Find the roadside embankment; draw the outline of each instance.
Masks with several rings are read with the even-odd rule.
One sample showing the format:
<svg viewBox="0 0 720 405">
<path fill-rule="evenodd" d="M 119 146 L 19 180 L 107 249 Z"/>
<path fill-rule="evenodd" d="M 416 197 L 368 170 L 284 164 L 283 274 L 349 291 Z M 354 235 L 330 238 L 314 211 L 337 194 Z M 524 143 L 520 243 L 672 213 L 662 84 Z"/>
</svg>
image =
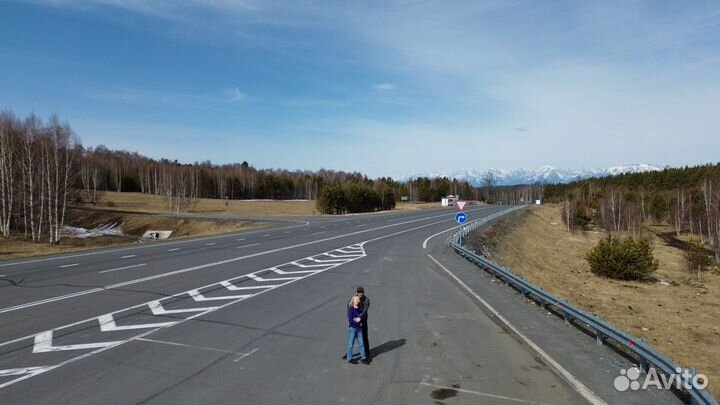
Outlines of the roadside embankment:
<svg viewBox="0 0 720 405">
<path fill-rule="evenodd" d="M 688 273 L 683 250 L 673 246 L 654 234 L 651 228 L 647 232 L 660 266 L 654 275 L 656 282 L 619 281 L 600 277 L 592 273 L 585 259 L 586 252 L 605 236 L 602 232 L 594 231 L 570 233 L 562 224 L 559 206 L 545 205 L 522 210 L 494 223 L 484 233 L 473 235 L 467 245 L 490 254 L 492 258 L 513 272 L 559 297 L 567 300 L 589 312 L 601 316 L 613 324 L 647 341 L 654 347 L 685 367 L 692 366 L 709 378 L 709 389 L 716 397 L 720 395 L 720 274 L 713 270 L 703 273 L 703 282 L 698 282 Z"/>
<path fill-rule="evenodd" d="M 227 219 L 217 219 L 182 217 L 147 214 L 132 214 L 99 210 L 77 209 L 70 209 L 67 214 L 66 225 L 92 230 L 105 226 L 115 224 L 122 235 L 112 235 L 81 238 L 63 237 L 58 245 L 30 242 L 18 235 L 8 240 L 0 240 L 0 260 L 42 255 L 62 253 L 111 246 L 136 243 L 146 230 L 167 230 L 172 231 L 171 239 L 245 231 L 263 228 L 269 226 L 268 222 Z"/>
</svg>

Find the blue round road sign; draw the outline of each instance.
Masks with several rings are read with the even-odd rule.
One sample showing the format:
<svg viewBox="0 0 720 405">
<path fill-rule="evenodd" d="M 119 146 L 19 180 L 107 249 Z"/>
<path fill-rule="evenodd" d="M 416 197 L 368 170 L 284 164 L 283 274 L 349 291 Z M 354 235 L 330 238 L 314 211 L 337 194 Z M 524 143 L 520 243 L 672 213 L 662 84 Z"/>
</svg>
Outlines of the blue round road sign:
<svg viewBox="0 0 720 405">
<path fill-rule="evenodd" d="M 458 224 L 462 224 L 466 222 L 467 220 L 467 216 L 466 214 L 462 212 L 458 212 L 455 217 L 455 219 Z"/>
</svg>

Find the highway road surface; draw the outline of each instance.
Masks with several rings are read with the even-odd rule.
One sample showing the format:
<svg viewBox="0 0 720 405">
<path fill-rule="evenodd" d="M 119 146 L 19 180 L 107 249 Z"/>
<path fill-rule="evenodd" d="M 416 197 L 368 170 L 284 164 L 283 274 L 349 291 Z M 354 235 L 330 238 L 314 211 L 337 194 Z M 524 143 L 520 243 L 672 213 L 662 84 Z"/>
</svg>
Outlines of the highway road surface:
<svg viewBox="0 0 720 405">
<path fill-rule="evenodd" d="M 425 211 L 292 219 L 275 223 L 273 228 L 209 237 L 146 244 L 0 263 L 0 404 L 208 404 L 467 403 L 590 403 L 594 398 L 579 388 L 595 385 L 611 387 L 613 375 L 577 383 L 562 376 L 523 341 L 505 331 L 476 299 L 462 290 L 442 269 L 463 266 L 445 241 L 454 227 L 454 207 Z M 373 360 L 370 365 L 348 363 L 342 360 L 347 337 L 345 305 L 359 284 L 371 299 L 369 321 Z M 470 206 L 465 209 L 471 221 L 504 209 L 497 206 Z M 592 369 L 584 363 L 568 365 L 570 371 Z M 488 282 L 488 288 L 503 289 Z"/>
</svg>

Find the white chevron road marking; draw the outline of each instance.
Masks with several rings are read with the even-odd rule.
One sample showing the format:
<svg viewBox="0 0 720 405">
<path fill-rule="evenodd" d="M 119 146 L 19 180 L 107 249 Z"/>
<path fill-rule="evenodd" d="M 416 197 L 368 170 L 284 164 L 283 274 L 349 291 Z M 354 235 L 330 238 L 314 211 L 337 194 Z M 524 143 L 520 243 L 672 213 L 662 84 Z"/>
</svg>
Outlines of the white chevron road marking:
<svg viewBox="0 0 720 405">
<path fill-rule="evenodd" d="M 323 260 L 312 258 L 308 259 L 310 260 L 319 263 L 338 263 L 350 261 L 352 259 L 346 259 L 348 258 L 342 259 L 333 259 Z"/>
<path fill-rule="evenodd" d="M 33 353 L 39 353 L 74 350 L 87 350 L 107 347 L 124 343 L 124 341 L 118 341 L 100 342 L 80 344 L 55 346 L 52 344 L 53 338 L 53 330 L 49 330 L 36 335 L 34 340 Z"/>
<path fill-rule="evenodd" d="M 306 265 L 293 261 L 295 262 L 290 263 L 298 267 L 303 268 L 315 268 L 326 267 L 336 265 L 340 263 L 328 264 L 310 264 Z"/>
<path fill-rule="evenodd" d="M 40 366 L 38 367 L 29 367 L 19 368 L 0 370 L 0 377 L 23 375 L 45 371 L 49 366 Z"/>
<path fill-rule="evenodd" d="M 158 299 L 147 304 L 150 309 L 154 315 L 178 314 L 182 313 L 197 312 L 206 312 L 215 310 L 219 307 L 194 308 L 187 308 L 170 310 L 166 310 Z"/>
<path fill-rule="evenodd" d="M 300 278 L 296 277 L 287 277 L 269 278 L 267 279 L 256 275 L 256 274 L 251 273 L 246 276 L 258 282 L 283 281 L 281 280 L 297 280 Z"/>
<path fill-rule="evenodd" d="M 307 270 L 291 271 L 287 271 L 281 270 L 277 268 L 272 268 L 271 270 L 276 273 L 281 275 L 296 274 L 303 274 L 316 273 L 323 270 Z"/>
<path fill-rule="evenodd" d="M 325 256 L 337 250 L 323 253 L 217 282 L 159 299 L 140 304 L 58 327 L 54 329 L 0 343 L 0 347 L 30 341 L 32 345 L 32 354 L 69 351 L 86 351 L 71 358 L 50 365 L 39 367 L 17 367 L 0 370 L 0 377 L 9 376 L 11 380 L 0 383 L 1 389 L 44 373 L 93 356 L 129 342 L 146 339 L 148 335 L 166 327 L 170 327 L 188 321 L 299 280 L 318 274 L 366 256 L 360 245 L 359 255 L 349 258 L 315 266 L 323 267 L 309 270 L 288 270 L 292 268 L 303 268 L 297 262 Z M 146 329 L 133 336 L 120 340 L 58 345 L 53 345 L 54 331 L 64 331 L 62 340 L 71 339 L 75 331 L 67 330 L 90 323 L 99 326 L 99 332 L 103 333 Z M 150 316 L 143 309 L 148 309 L 156 316 L 172 314 L 187 314 L 180 319 L 160 322 L 117 325 L 115 319 L 124 314 L 123 319 L 130 320 L 139 312 L 144 312 L 144 316 Z M 199 308 L 189 308 L 167 309 L 162 305 L 190 296 L 195 302 L 212 301 L 227 301 L 218 305 Z M 248 293 L 213 297 L 207 297 L 201 292 L 210 289 L 216 290 L 219 286 L 231 291 L 243 291 Z M 273 272 L 280 275 L 297 274 L 293 277 L 264 278 L 258 275 Z M 245 285 L 237 286 L 232 283 L 272 282 L 276 283 L 261 285 Z"/>
<path fill-rule="evenodd" d="M 98 321 L 102 332 L 122 331 L 126 330 L 147 329 L 157 328 L 175 325 L 178 321 L 172 322 L 163 322 L 146 324 L 124 325 L 120 326 L 116 325 L 116 323 L 112 314 L 105 314 L 98 317 Z"/>
<path fill-rule="evenodd" d="M 220 282 L 220 286 L 221 285 L 232 291 L 246 290 L 259 289 L 272 289 L 280 286 L 282 285 L 272 285 L 250 286 L 237 286 L 228 281 L 224 281 Z"/>
<path fill-rule="evenodd" d="M 361 254 L 357 254 L 347 255 L 349 254 L 343 255 L 336 255 L 329 253 L 325 253 L 324 256 L 327 256 L 335 258 L 340 258 L 353 259 L 364 256 Z"/>
<path fill-rule="evenodd" d="M 254 294 L 238 295 L 225 296 L 211 297 L 206 297 L 196 289 L 188 291 L 188 295 L 189 295 L 196 301 L 200 302 L 207 301 L 230 300 L 245 299 L 250 297 Z"/>
</svg>

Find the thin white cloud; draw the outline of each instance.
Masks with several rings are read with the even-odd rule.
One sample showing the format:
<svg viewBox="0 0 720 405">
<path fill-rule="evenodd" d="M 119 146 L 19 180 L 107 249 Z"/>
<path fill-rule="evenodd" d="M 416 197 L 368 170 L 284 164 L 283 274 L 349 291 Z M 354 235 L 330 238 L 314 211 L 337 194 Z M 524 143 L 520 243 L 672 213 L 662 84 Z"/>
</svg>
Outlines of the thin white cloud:
<svg viewBox="0 0 720 405">
<path fill-rule="evenodd" d="M 373 86 L 374 89 L 381 92 L 389 92 L 394 91 L 396 90 L 396 86 L 390 83 L 381 83 Z"/>
<path fill-rule="evenodd" d="M 216 110 L 225 105 L 238 103 L 246 100 L 247 96 L 236 87 L 213 92 L 201 93 L 189 93 L 167 92 L 145 89 L 118 87 L 110 87 L 81 92 L 82 96 L 89 99 L 100 101 L 133 105 L 139 105 L 178 108 L 205 109 Z"/>
<path fill-rule="evenodd" d="M 227 101 L 233 103 L 242 101 L 246 99 L 248 97 L 237 87 L 234 88 L 226 90 L 225 91 L 227 97 Z"/>
</svg>

